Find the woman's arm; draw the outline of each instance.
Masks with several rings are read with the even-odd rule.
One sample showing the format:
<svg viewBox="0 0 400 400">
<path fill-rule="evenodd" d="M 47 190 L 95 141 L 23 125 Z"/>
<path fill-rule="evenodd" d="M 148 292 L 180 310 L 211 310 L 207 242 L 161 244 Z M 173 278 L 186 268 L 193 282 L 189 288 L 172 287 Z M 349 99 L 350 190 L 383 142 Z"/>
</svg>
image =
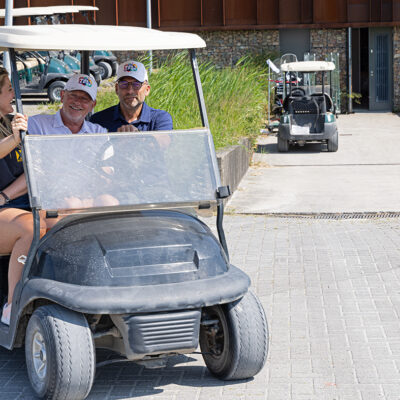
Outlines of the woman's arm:
<svg viewBox="0 0 400 400">
<path fill-rule="evenodd" d="M 23 174 L 18 177 L 17 179 L 4 189 L 3 190 L 3 191 L 11 200 L 16 198 L 26 193 L 27 193 L 27 186 L 24 172 Z"/>
<path fill-rule="evenodd" d="M 19 144 L 21 139 L 20 136 L 20 131 L 27 131 L 27 120 L 28 120 L 27 116 L 17 113 L 11 122 L 11 125 L 13 134 L 7 137 L 0 140 L 0 158 L 4 158 L 6 156 Z"/>
<path fill-rule="evenodd" d="M 4 158 L 6 156 L 18 145 L 20 141 L 19 137 L 17 138 L 14 134 L 12 135 L 7 137 L 0 140 L 0 158 Z"/>
</svg>

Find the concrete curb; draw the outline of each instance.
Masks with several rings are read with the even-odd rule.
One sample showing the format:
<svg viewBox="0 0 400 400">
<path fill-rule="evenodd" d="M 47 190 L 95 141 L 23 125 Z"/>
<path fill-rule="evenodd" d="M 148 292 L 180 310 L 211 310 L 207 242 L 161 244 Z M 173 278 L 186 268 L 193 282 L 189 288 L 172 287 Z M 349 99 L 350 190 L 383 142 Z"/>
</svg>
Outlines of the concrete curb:
<svg viewBox="0 0 400 400">
<path fill-rule="evenodd" d="M 221 178 L 221 184 L 224 186 L 229 185 L 232 193 L 236 190 L 241 180 L 247 171 L 250 163 L 252 151 L 250 141 L 248 138 L 242 138 L 238 145 L 229 146 L 216 151 Z"/>
</svg>

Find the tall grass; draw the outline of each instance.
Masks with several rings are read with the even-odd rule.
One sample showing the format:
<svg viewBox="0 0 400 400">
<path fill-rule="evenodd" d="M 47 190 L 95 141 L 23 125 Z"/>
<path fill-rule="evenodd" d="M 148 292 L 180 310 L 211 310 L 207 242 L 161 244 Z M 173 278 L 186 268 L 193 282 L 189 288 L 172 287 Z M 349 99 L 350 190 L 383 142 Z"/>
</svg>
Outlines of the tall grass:
<svg viewBox="0 0 400 400">
<path fill-rule="evenodd" d="M 265 119 L 267 98 L 266 88 L 267 84 L 266 69 L 255 58 L 243 57 L 234 68 L 227 68 L 219 69 L 210 63 L 203 63 L 199 65 L 200 73 L 210 127 L 217 148 L 236 143 L 240 137 L 247 136 L 254 139 L 262 126 Z M 191 67 L 187 53 L 180 53 L 159 64 L 150 77 L 151 92 L 146 101 L 151 107 L 166 110 L 172 115 L 175 129 L 193 128 L 201 126 L 201 122 Z M 113 90 L 99 92 L 96 112 L 119 102 Z"/>
</svg>

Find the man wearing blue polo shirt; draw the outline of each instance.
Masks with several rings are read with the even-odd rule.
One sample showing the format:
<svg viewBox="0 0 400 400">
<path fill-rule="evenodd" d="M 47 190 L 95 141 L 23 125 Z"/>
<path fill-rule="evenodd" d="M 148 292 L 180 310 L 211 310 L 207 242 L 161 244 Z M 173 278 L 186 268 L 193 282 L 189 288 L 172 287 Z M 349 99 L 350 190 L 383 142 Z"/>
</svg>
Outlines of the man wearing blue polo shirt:
<svg viewBox="0 0 400 400">
<path fill-rule="evenodd" d="M 150 94 L 150 86 L 148 82 L 148 74 L 143 64 L 139 62 L 131 60 L 120 64 L 117 71 L 117 81 L 115 85 L 115 90 L 119 100 L 119 104 L 96 113 L 91 117 L 90 121 L 101 125 L 111 132 L 155 131 L 160 130 L 172 130 L 173 126 L 172 117 L 168 112 L 150 107 L 145 103 L 145 98 Z"/>
</svg>

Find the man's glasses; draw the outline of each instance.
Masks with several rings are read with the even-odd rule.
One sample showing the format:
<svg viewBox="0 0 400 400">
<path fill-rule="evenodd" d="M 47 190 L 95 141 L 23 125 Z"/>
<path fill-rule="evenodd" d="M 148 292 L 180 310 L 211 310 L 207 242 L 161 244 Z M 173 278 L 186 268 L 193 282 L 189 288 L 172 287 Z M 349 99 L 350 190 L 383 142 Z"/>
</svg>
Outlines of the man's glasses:
<svg viewBox="0 0 400 400">
<path fill-rule="evenodd" d="M 118 84 L 119 88 L 125 90 L 129 88 L 130 85 L 135 91 L 139 91 L 144 83 L 144 82 L 142 83 L 137 81 L 127 82 L 129 81 L 120 80 L 122 81 L 118 81 Z"/>
</svg>

